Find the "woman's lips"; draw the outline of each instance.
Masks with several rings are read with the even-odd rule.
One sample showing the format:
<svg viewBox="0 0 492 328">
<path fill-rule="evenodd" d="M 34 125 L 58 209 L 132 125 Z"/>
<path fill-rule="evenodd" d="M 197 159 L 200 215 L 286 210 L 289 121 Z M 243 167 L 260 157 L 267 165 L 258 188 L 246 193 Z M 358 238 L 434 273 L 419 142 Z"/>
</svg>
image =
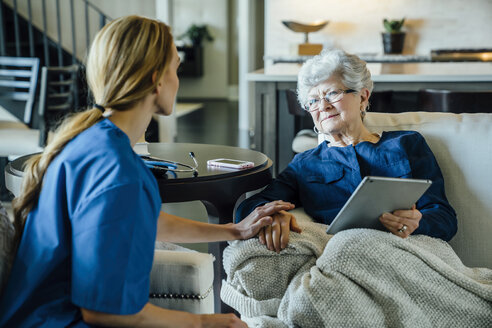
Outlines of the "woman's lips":
<svg viewBox="0 0 492 328">
<path fill-rule="evenodd" d="M 339 113 L 335 113 L 337 114 L 332 114 L 324 117 L 321 121 L 321 122 L 325 120 L 328 120 L 334 117 L 339 116 Z"/>
</svg>

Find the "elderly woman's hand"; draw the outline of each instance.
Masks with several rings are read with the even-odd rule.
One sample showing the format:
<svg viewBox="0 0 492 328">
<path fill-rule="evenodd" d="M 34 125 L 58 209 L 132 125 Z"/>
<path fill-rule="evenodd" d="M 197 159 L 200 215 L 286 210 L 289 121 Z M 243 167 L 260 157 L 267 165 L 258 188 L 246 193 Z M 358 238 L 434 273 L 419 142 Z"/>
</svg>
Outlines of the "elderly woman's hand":
<svg viewBox="0 0 492 328">
<path fill-rule="evenodd" d="M 279 200 L 270 202 L 256 208 L 246 217 L 242 221 L 235 225 L 235 227 L 238 233 L 237 239 L 246 239 L 251 238 L 255 236 L 267 226 L 270 226 L 274 222 L 273 217 L 274 214 L 284 210 L 289 210 L 294 209 L 295 205 L 291 203 Z"/>
<path fill-rule="evenodd" d="M 261 229 L 259 233 L 259 240 L 261 244 L 266 245 L 269 250 L 275 251 L 278 253 L 288 245 L 289 239 L 289 235 L 291 230 L 295 232 L 301 233 L 301 229 L 298 225 L 294 215 L 284 210 L 272 215 L 273 221 L 271 225 L 268 225 Z"/>
<path fill-rule="evenodd" d="M 380 222 L 392 233 L 400 237 L 405 238 L 412 234 L 419 226 L 419 222 L 422 217 L 422 213 L 418 210 L 417 210 L 415 205 L 413 205 L 411 210 L 397 210 L 392 213 L 383 213 L 379 218 Z"/>
</svg>

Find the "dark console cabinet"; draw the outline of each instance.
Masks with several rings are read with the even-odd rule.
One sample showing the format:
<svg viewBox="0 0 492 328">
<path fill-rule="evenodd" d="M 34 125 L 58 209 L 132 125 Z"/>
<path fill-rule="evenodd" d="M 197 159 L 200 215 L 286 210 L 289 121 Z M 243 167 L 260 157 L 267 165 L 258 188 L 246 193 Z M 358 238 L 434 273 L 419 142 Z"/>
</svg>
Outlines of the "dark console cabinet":
<svg viewBox="0 0 492 328">
<path fill-rule="evenodd" d="M 178 69 L 178 77 L 199 77 L 203 76 L 203 46 L 178 46 L 176 50 L 184 55 L 180 65 Z"/>
</svg>

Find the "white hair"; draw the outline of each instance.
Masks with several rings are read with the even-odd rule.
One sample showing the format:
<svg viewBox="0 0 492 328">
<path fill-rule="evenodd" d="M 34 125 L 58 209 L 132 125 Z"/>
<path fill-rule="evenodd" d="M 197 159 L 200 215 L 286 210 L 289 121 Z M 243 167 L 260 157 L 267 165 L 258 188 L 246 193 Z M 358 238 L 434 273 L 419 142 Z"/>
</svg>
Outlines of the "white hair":
<svg viewBox="0 0 492 328">
<path fill-rule="evenodd" d="M 359 91 L 363 88 L 367 88 L 372 94 L 373 86 L 373 82 L 365 61 L 361 60 L 358 56 L 347 53 L 340 49 L 324 50 L 318 55 L 306 61 L 301 68 L 298 75 L 297 92 L 297 97 L 299 102 L 302 106 L 306 106 L 308 93 L 312 88 L 325 81 L 335 74 L 339 77 L 344 86 L 354 90 Z"/>
</svg>

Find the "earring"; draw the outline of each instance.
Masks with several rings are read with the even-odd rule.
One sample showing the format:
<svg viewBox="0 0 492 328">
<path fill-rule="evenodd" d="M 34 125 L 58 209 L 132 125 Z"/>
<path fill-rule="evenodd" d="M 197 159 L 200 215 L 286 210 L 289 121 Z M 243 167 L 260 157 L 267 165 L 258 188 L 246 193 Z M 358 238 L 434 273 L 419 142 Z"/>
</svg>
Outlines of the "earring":
<svg viewBox="0 0 492 328">
<path fill-rule="evenodd" d="M 315 125 L 313 128 L 314 132 L 318 135 L 322 134 L 317 128 Z"/>
</svg>

